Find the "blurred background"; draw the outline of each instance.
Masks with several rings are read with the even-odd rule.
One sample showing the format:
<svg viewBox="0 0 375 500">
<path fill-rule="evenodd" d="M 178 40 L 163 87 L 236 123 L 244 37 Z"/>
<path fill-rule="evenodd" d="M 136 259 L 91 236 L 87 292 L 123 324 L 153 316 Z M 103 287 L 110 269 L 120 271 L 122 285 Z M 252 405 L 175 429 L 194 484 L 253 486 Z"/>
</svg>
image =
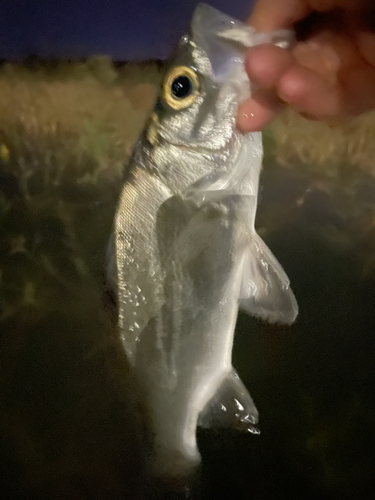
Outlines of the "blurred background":
<svg viewBox="0 0 375 500">
<path fill-rule="evenodd" d="M 115 329 L 115 313 L 104 298 L 104 256 L 124 169 L 136 139 L 153 104 L 167 58 L 180 36 L 187 30 L 195 1 L 88 0 L 63 1 L 1 0 L 0 13 L 0 227 L 0 497 L 6 499 L 137 499 L 145 477 L 145 412 L 130 381 L 126 362 Z M 264 132 L 265 158 L 256 228 L 288 272 L 301 309 L 298 321 L 289 329 L 267 325 L 240 314 L 235 339 L 233 363 L 254 398 L 260 413 L 260 437 L 219 430 L 198 432 L 203 459 L 202 485 L 203 499 L 375 499 L 375 179 L 375 115 L 370 113 L 350 122 L 329 125 L 313 123 L 287 111 Z M 246 18 L 252 7 L 250 0 L 215 1 L 209 3 L 238 18 Z"/>
</svg>

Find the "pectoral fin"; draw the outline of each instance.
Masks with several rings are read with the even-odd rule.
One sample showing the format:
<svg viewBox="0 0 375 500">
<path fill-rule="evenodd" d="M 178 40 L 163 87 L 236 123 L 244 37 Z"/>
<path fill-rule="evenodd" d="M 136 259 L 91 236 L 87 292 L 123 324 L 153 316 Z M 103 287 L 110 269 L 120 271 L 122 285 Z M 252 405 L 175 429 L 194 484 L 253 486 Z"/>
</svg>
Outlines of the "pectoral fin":
<svg viewBox="0 0 375 500">
<path fill-rule="evenodd" d="M 225 379 L 217 392 L 200 415 L 198 424 L 200 427 L 207 428 L 218 426 L 233 427 L 239 430 L 258 434 L 259 430 L 255 426 L 258 421 L 258 412 L 250 395 L 235 370 L 233 369 Z"/>
<path fill-rule="evenodd" d="M 250 315 L 262 318 L 270 322 L 276 322 L 284 324 L 290 324 L 294 322 L 298 313 L 298 305 L 294 295 L 291 289 L 289 280 L 284 270 L 262 239 L 254 232 L 250 245 L 244 257 L 243 266 L 243 275 L 240 298 L 240 308 Z"/>
</svg>

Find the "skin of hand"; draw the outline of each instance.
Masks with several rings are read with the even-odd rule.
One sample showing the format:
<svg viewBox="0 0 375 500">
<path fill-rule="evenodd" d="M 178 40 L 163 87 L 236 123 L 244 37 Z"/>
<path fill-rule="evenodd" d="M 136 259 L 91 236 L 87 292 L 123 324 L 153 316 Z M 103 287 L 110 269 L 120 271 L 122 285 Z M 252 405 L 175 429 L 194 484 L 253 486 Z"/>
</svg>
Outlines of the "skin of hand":
<svg viewBox="0 0 375 500">
<path fill-rule="evenodd" d="M 257 89 L 252 97 L 239 107 L 237 119 L 238 126 L 244 133 L 260 130 L 275 118 L 285 105 L 289 105 L 307 118 L 327 121 L 348 118 L 375 109 L 375 0 L 258 0 L 248 22 L 259 31 L 266 32 L 279 29 L 294 29 L 297 41 L 291 49 L 283 49 L 270 45 L 260 45 L 249 50 L 245 62 L 247 73 Z"/>
</svg>

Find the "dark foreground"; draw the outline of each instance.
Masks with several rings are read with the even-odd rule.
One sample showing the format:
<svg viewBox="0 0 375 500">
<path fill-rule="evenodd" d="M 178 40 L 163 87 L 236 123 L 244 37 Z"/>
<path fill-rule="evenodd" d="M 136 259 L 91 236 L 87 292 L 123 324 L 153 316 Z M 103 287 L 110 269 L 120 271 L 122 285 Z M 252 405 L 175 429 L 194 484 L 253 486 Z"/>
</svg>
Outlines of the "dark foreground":
<svg viewBox="0 0 375 500">
<path fill-rule="evenodd" d="M 198 432 L 202 456 L 201 499 L 273 500 L 280 499 L 375 499 L 375 182 L 361 173 L 343 181 L 310 174 L 302 167 L 286 170 L 268 162 L 262 177 L 263 190 L 257 221 L 258 229 L 288 273 L 301 310 L 297 323 L 288 329 L 264 324 L 240 314 L 236 333 L 233 363 L 259 408 L 261 436 L 241 435 L 228 430 Z M 111 312 L 102 302 L 104 252 L 119 189 L 118 181 L 106 179 L 93 186 L 61 185 L 44 195 L 26 198 L 17 178 L 1 169 L 0 258 L 0 302 L 1 306 L 0 339 L 0 496 L 5 499 L 139 499 L 142 484 L 147 481 L 143 410 L 128 376 L 127 363 L 113 327 Z"/>
</svg>

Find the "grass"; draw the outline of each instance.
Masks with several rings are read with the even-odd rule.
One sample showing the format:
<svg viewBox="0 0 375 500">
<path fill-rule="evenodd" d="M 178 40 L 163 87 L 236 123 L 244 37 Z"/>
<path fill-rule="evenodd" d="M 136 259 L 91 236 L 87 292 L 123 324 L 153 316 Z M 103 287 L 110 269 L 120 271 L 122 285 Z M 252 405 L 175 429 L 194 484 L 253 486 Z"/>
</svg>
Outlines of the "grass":
<svg viewBox="0 0 375 500">
<path fill-rule="evenodd" d="M 0 72 L 0 232 L 2 243 L 0 247 L 0 318 L 6 318 L 18 313 L 24 304 L 44 304 L 43 296 L 48 294 L 46 282 L 51 279 L 63 284 L 72 279 L 72 274 L 85 275 L 94 267 L 99 268 L 99 259 L 103 257 L 103 246 L 109 232 L 120 178 L 133 144 L 143 125 L 153 101 L 159 73 L 157 65 L 143 67 L 117 69 L 105 58 L 98 58 L 83 64 L 66 64 L 54 67 L 31 67 L 3 65 Z"/>
<path fill-rule="evenodd" d="M 160 81 L 160 65 L 156 64 L 115 66 L 109 59 L 103 56 L 79 63 L 55 62 L 45 66 L 33 60 L 27 65 L 3 64 L 0 71 L 0 156 L 9 170 L 19 176 L 26 196 L 30 195 L 28 186 L 33 184 L 45 189 L 62 183 L 64 178 L 74 178 L 74 182 L 95 184 L 103 177 L 111 178 L 120 174 L 154 101 L 156 87 Z M 280 162 L 286 166 L 295 164 L 296 160 L 315 170 L 326 171 L 328 175 L 340 175 L 343 165 L 360 168 L 371 174 L 375 173 L 373 162 L 375 143 L 375 114 L 371 113 L 347 123 L 331 125 L 311 122 L 290 111 L 284 113 L 265 133 L 268 154 L 275 155 Z"/>
<path fill-rule="evenodd" d="M 275 156 L 285 166 L 292 165 L 297 158 L 302 164 L 319 171 L 325 170 L 327 174 L 334 177 L 340 174 L 343 168 L 347 169 L 358 168 L 370 174 L 375 176 L 375 167 L 373 159 L 375 152 L 375 112 L 370 112 L 354 119 L 338 123 L 321 123 L 307 120 L 289 109 L 273 123 L 271 131 L 275 141 Z"/>
<path fill-rule="evenodd" d="M 97 275 L 104 256 L 104 247 L 110 228 L 122 173 L 138 136 L 154 102 L 156 89 L 160 82 L 162 65 L 156 63 L 115 65 L 107 57 L 99 56 L 84 62 L 67 62 L 51 61 L 47 65 L 31 59 L 22 65 L 5 63 L 0 68 L 0 155 L 2 182 L 0 193 L 0 230 L 3 237 L 0 266 L 3 277 L 1 291 L 2 311 L 0 318 L 17 313 L 17 304 L 38 304 L 38 290 L 44 287 L 36 284 L 26 271 L 17 273 L 18 278 L 7 281 L 13 260 L 23 255 L 25 267 L 32 265 L 41 268 L 33 273 L 40 279 L 40 271 L 50 277 L 64 282 L 67 267 L 60 262 L 67 258 L 79 275 Z M 287 167 L 298 164 L 300 169 L 313 170 L 335 179 L 351 178 L 359 168 L 373 175 L 375 116 L 371 113 L 348 123 L 332 125 L 310 122 L 288 110 L 263 133 L 268 166 L 275 158 Z M 48 245 L 34 243 L 53 238 L 57 239 Z"/>
<path fill-rule="evenodd" d="M 27 186 L 36 176 L 44 188 L 61 183 L 64 176 L 74 177 L 77 182 L 95 183 L 103 175 L 119 175 L 130 153 L 134 142 L 140 131 L 154 99 L 155 83 L 158 73 L 155 67 L 134 71 L 134 79 L 128 76 L 129 68 L 119 72 L 105 59 L 101 61 L 89 61 L 85 64 L 66 65 L 53 72 L 36 68 L 32 71 L 21 67 L 4 66 L 0 74 L 0 146 L 4 163 L 9 164 L 11 171 L 16 172 L 22 177 L 25 194 L 28 195 Z"/>
<path fill-rule="evenodd" d="M 26 66 L 4 64 L 0 71 L 0 157 L 22 175 L 25 189 L 33 176 L 42 177 L 44 187 L 61 182 L 63 175 L 74 176 L 76 182 L 95 183 L 103 175 L 112 176 L 120 173 L 153 103 L 156 87 L 160 81 L 160 65 L 155 64 L 115 66 L 109 59 L 103 56 L 79 63 L 56 62 L 45 65 L 32 61 Z M 267 141 L 268 153 L 275 154 L 278 160 L 285 165 L 295 164 L 296 160 L 317 170 L 326 170 L 329 175 L 337 175 L 344 164 L 374 173 L 373 161 L 375 146 L 375 113 L 370 113 L 348 123 L 324 124 L 309 121 L 288 110 L 265 133 L 271 140 Z"/>
<path fill-rule="evenodd" d="M 134 426 L 138 409 L 130 401 L 133 389 L 128 381 L 126 361 L 102 300 L 105 249 L 110 232 L 123 169 L 152 104 L 159 75 L 158 65 L 115 67 L 107 58 L 96 58 L 85 63 L 39 66 L 34 62 L 27 67 L 5 64 L 0 69 L 0 409 L 0 440 L 3 453 L 0 459 L 0 474 L 3 494 L 8 498 L 39 498 L 43 496 L 67 498 L 134 498 L 135 478 L 141 477 L 137 430 Z"/>
<path fill-rule="evenodd" d="M 44 66 L 32 60 L 25 65 L 3 64 L 0 68 L 0 439 L 4 451 L 0 458 L 0 476 L 9 482 L 9 493 L 2 479 L 2 493 L 8 498 L 36 498 L 46 497 L 77 498 L 135 498 L 129 478 L 143 478 L 137 469 L 136 430 L 132 424 L 136 410 L 125 401 L 131 389 L 126 378 L 126 363 L 118 341 L 102 310 L 100 292 L 103 286 L 104 257 L 124 168 L 134 143 L 150 111 L 161 76 L 160 65 L 153 63 L 138 65 L 114 65 L 108 58 L 98 57 L 82 63 L 54 62 Z M 374 176 L 373 158 L 375 119 L 373 113 L 346 124 L 331 125 L 312 123 L 288 111 L 265 131 L 266 167 L 270 173 L 276 157 L 286 166 L 314 171 L 330 178 L 330 186 L 340 179 L 355 176 L 358 168 Z M 277 233 L 303 209 L 304 199 L 298 206 L 293 198 L 282 207 L 276 196 L 263 211 L 264 225 Z M 357 251 L 373 255 L 375 216 L 372 206 L 367 212 Z M 353 223 L 350 238 L 359 231 L 356 200 L 353 196 Z M 320 450 L 313 435 L 309 446 Z M 372 257 L 367 264 L 371 271 L 375 265 Z M 305 256 L 315 255 L 308 249 Z"/>
</svg>

